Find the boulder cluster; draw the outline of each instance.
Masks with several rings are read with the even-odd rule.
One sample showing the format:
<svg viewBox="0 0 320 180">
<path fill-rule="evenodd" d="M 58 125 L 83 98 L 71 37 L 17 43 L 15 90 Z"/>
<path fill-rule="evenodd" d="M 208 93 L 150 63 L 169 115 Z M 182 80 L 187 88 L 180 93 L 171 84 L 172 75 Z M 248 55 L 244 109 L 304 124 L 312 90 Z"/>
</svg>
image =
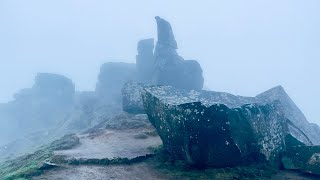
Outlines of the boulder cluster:
<svg viewBox="0 0 320 180">
<path fill-rule="evenodd" d="M 202 167 L 208 166 L 215 167 L 225 167 L 261 163 L 268 163 L 278 168 L 295 169 L 305 172 L 320 174 L 320 145 L 320 130 L 319 126 L 308 122 L 304 115 L 287 94 L 281 86 L 275 87 L 254 97 L 244 97 L 222 92 L 202 91 L 203 83 L 202 70 L 197 61 L 188 61 L 179 56 L 176 51 L 178 47 L 170 24 L 160 17 L 156 17 L 158 29 L 158 39 L 152 56 L 153 43 L 152 39 L 140 41 L 138 48 L 139 54 L 137 58 L 138 82 L 127 82 L 122 89 L 123 101 L 123 110 L 132 113 L 146 113 L 162 140 L 165 148 L 174 159 L 183 160 L 191 165 Z"/>
<path fill-rule="evenodd" d="M 178 46 L 173 33 L 171 25 L 165 20 L 159 17 L 155 17 L 158 29 L 158 40 L 155 46 L 154 43 L 154 39 L 145 39 L 138 42 L 137 48 L 138 54 L 136 57 L 136 64 L 112 62 L 105 63 L 101 68 L 97 83 L 96 90 L 101 97 L 105 97 L 109 100 L 113 98 L 121 98 L 121 90 L 124 84 L 129 81 L 134 81 L 148 85 L 170 85 L 179 88 L 189 90 L 201 90 L 203 87 L 204 81 L 202 68 L 198 62 L 194 60 L 185 60 L 180 56 L 178 55 L 177 50 Z M 128 95 L 124 95 L 127 97 L 133 93 L 128 92 Z M 126 99 L 124 99 L 124 106 L 126 106 Z M 126 93 L 124 89 L 123 93 Z"/>
<path fill-rule="evenodd" d="M 36 76 L 34 87 L 23 90 L 15 96 L 15 100 L 4 106 L 0 104 L 0 115 L 9 121 L 14 122 L 11 129 L 20 129 L 19 133 L 26 134 L 32 132 L 33 128 L 37 129 L 48 128 L 57 124 L 61 126 L 53 131 L 62 134 L 63 130 L 82 129 L 99 124 L 109 118 L 114 116 L 115 112 L 119 112 L 118 107 L 124 111 L 133 114 L 146 114 L 149 120 L 157 131 L 167 152 L 175 159 L 184 161 L 191 165 L 201 167 L 226 167 L 262 163 L 268 163 L 278 168 L 294 169 L 320 175 L 320 127 L 315 124 L 309 123 L 301 111 L 290 98 L 281 86 L 275 87 L 254 97 L 236 96 L 228 93 L 202 90 L 204 81 L 200 64 L 194 60 L 186 60 L 177 53 L 178 46 L 170 23 L 160 17 L 156 17 L 158 35 L 156 45 L 153 39 L 146 39 L 138 42 L 136 63 L 109 62 L 102 65 L 100 71 L 95 91 L 89 92 L 75 92 L 75 86 L 71 80 L 61 75 L 41 73 Z M 4 131 L 0 132 L 0 136 L 7 138 L 12 135 Z M 112 123 L 108 125 L 114 129 L 120 125 Z"/>
</svg>

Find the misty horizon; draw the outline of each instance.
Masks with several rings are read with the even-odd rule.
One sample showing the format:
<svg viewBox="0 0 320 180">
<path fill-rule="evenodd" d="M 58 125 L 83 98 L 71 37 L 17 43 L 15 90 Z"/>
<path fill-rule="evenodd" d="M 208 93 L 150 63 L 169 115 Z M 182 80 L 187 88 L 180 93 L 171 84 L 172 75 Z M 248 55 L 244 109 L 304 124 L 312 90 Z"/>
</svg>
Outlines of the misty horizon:
<svg viewBox="0 0 320 180">
<path fill-rule="evenodd" d="M 4 103 L 12 100 L 13 95 L 21 89 L 31 87 L 35 76 L 39 72 L 44 72 L 60 74 L 72 79 L 78 91 L 93 90 L 96 84 L 100 66 L 106 62 L 113 61 L 134 63 L 137 52 L 137 42 L 142 39 L 151 38 L 156 38 L 156 30 L 154 16 L 159 15 L 171 22 L 177 41 L 179 54 L 186 59 L 196 59 L 204 69 L 205 88 L 216 91 L 222 91 L 245 96 L 254 96 L 277 85 L 282 85 L 289 95 L 304 113 L 309 121 L 320 124 L 320 113 L 317 107 L 320 89 L 317 78 L 320 74 L 318 70 L 319 62 L 320 37 L 319 32 L 320 28 L 318 7 L 320 2 L 314 1 L 303 2 L 295 1 L 287 1 L 279 2 L 275 1 L 263 2 L 248 1 L 241 3 L 214 2 L 200 3 L 192 2 L 184 3 L 184 10 L 180 9 L 181 3 L 168 1 L 160 2 L 133 2 L 119 1 L 111 3 L 107 1 L 88 2 L 84 1 L 57 1 L 53 2 L 31 1 L 1 1 L 0 6 L 0 58 L 1 62 L 0 73 L 0 82 L 2 86 L 0 93 L 0 102 Z"/>
</svg>

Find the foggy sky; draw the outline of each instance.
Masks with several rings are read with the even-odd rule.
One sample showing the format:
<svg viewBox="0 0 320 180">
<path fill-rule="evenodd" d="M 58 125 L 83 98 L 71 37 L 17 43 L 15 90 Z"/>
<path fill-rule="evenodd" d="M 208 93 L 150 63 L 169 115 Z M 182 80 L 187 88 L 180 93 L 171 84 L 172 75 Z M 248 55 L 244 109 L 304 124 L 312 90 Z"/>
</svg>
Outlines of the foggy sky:
<svg viewBox="0 0 320 180">
<path fill-rule="evenodd" d="M 180 55 L 187 59 L 197 59 L 204 69 L 205 85 L 209 89 L 217 91 L 224 91 L 239 95 L 253 96 L 277 85 L 282 85 L 291 97 L 302 110 L 310 121 L 320 123 L 320 113 L 319 109 L 320 95 L 319 73 L 320 61 L 320 0 L 303 1 L 299 0 L 273 0 L 221 1 L 204 0 L 200 1 L 178 0 L 163 0 L 159 1 L 151 0 L 126 1 L 122 0 L 54 0 L 50 1 L 38 0 L 0 0 L 0 102 L 6 102 L 12 99 L 12 95 L 22 88 L 31 87 L 36 72 L 48 72 L 62 74 L 72 79 L 75 83 L 78 90 L 93 90 L 95 85 L 100 65 L 108 61 L 116 61 L 135 62 L 136 46 L 138 40 L 146 38 L 156 37 L 156 24 L 153 16 L 158 15 L 171 22 L 178 43 Z"/>
</svg>

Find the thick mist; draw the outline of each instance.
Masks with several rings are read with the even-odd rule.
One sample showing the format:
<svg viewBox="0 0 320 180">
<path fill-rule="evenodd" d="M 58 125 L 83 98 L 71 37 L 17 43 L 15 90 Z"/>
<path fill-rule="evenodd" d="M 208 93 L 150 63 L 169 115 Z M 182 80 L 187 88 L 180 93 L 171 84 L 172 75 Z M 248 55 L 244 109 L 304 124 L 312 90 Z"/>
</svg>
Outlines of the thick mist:
<svg viewBox="0 0 320 180">
<path fill-rule="evenodd" d="M 143 1 L 95 1 L 73 0 L 64 1 L 60 0 L 51 2 L 37 0 L 25 1 L 24 0 L 0 1 L 0 81 L 1 85 L 0 94 L 0 102 L 6 102 L 12 99 L 13 95 L 23 88 L 32 87 L 34 77 L 37 72 L 45 72 L 61 74 L 71 78 L 74 82 L 77 90 L 92 90 L 95 86 L 100 65 L 108 61 L 116 61 L 135 62 L 136 46 L 139 39 L 156 37 L 156 29 L 153 17 L 159 15 L 169 20 L 172 24 L 179 46 L 179 53 L 187 59 L 196 58 L 203 67 L 206 87 L 212 90 L 225 91 L 240 95 L 253 96 L 276 85 L 282 85 L 291 97 L 302 110 L 310 122 L 320 123 L 320 113 L 317 107 L 320 97 L 319 73 L 320 26 L 318 9 L 320 2 L 314 0 L 306 2 L 298 1 L 255 1 L 251 0 L 235 2 L 223 1 L 203 1 L 199 2 L 179 1 L 163 1 L 159 2 Z"/>
</svg>

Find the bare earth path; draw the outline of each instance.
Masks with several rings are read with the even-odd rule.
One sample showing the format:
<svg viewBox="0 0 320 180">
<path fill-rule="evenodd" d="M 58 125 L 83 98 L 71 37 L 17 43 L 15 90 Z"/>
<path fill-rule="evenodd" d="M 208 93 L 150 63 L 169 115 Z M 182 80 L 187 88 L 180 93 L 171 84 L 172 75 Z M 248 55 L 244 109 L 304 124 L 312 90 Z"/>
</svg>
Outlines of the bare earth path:
<svg viewBox="0 0 320 180">
<path fill-rule="evenodd" d="M 80 135 L 80 145 L 73 149 L 55 152 L 56 155 L 64 155 L 70 158 L 81 159 L 79 158 L 92 159 L 101 159 L 106 158 L 110 159 L 119 158 L 126 158 L 130 159 L 152 153 L 150 150 L 151 147 L 155 148 L 162 144 L 162 142 L 159 136 L 150 136 L 143 139 L 138 139 L 134 137 L 139 135 L 139 131 L 135 130 L 116 131 L 112 130 L 102 130 L 102 132 L 99 132 L 99 135 L 94 137 L 87 135 Z"/>
<path fill-rule="evenodd" d="M 112 130 L 108 129 L 96 129 L 92 132 L 86 134 L 78 135 L 80 139 L 80 144 L 72 149 L 59 151 L 55 151 L 55 155 L 61 155 L 67 159 L 103 159 L 126 158 L 131 159 L 153 153 L 152 150 L 162 144 L 160 137 L 150 132 L 154 132 L 154 128 L 146 121 L 148 125 L 139 128 L 131 129 Z M 124 164 L 116 165 L 89 165 L 85 164 L 79 165 L 62 165 L 61 167 L 45 171 L 41 176 L 33 177 L 34 180 L 106 180 L 110 179 L 123 180 L 151 180 L 174 179 L 191 179 L 187 177 L 182 177 L 165 174 L 164 172 L 159 170 L 154 166 L 154 162 L 146 159 L 145 161 L 128 165 Z M 319 177 L 314 177 L 296 172 L 288 171 L 281 171 L 277 174 L 273 175 L 271 179 L 278 180 L 306 180 L 319 179 Z"/>
</svg>

